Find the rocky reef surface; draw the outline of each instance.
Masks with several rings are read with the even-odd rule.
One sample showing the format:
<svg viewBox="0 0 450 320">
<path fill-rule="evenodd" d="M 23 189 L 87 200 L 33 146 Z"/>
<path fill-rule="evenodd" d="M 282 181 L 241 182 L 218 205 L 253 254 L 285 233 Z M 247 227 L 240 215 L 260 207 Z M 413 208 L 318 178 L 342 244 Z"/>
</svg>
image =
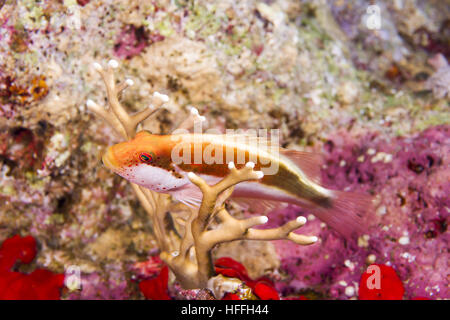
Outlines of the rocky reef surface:
<svg viewBox="0 0 450 320">
<path fill-rule="evenodd" d="M 208 128 L 255 128 L 280 129 L 282 147 L 319 152 L 325 157 L 321 175 L 325 184 L 334 189 L 367 192 L 375 196 L 376 204 L 367 232 L 354 243 L 346 241 L 325 225 L 299 208 L 290 207 L 270 213 L 270 227 L 282 223 L 302 213 L 310 220 L 301 233 L 318 235 L 320 242 L 307 248 L 286 242 L 234 242 L 215 249 L 214 257 L 230 257 L 244 264 L 251 279 L 266 276 L 272 280 L 281 297 L 303 296 L 309 299 L 356 299 L 361 275 L 370 263 L 384 264 L 394 268 L 405 288 L 405 297 L 449 298 L 449 216 L 450 170 L 449 165 L 450 127 L 449 94 L 450 82 L 450 7 L 444 0 L 377 1 L 381 26 L 370 25 L 372 1 L 323 0 L 209 1 L 171 1 L 7 0 L 0 3 L 0 243 L 15 235 L 32 236 L 37 242 L 36 258 L 26 267 L 44 269 L 61 275 L 74 265 L 81 271 L 81 289 L 63 289 L 62 299 L 144 299 L 138 282 L 151 276 L 162 267 L 151 259 L 158 253 L 151 225 L 128 183 L 102 166 L 101 157 L 107 146 L 119 141 L 108 126 L 87 111 L 85 103 L 88 98 L 103 101 L 105 96 L 100 77 L 92 68 L 92 62 L 105 62 L 113 58 L 119 62 L 117 78 L 131 78 L 135 84 L 123 93 L 122 102 L 131 110 L 138 110 L 147 105 L 152 92 L 157 91 L 170 96 L 170 107 L 145 123 L 144 127 L 156 133 L 167 133 L 185 118 L 191 104 L 207 117 Z M 169 275 L 168 279 L 172 298 L 196 298 L 196 293 L 181 290 Z"/>
</svg>

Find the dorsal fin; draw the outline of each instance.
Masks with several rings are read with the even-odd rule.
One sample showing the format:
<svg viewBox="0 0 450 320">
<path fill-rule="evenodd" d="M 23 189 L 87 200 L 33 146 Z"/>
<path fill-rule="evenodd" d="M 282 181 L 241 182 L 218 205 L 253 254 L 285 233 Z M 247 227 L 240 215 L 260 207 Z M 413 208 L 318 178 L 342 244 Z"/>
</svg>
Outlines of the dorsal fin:
<svg viewBox="0 0 450 320">
<path fill-rule="evenodd" d="M 150 135 L 153 134 L 148 130 L 142 130 L 138 132 L 135 136 L 135 138 L 138 138 Z"/>
<path fill-rule="evenodd" d="M 302 171 L 308 178 L 317 183 L 320 183 L 321 177 L 322 156 L 320 154 L 309 152 L 294 150 L 290 150 L 280 147 L 279 146 L 278 141 L 272 141 L 270 137 L 262 137 L 244 133 L 239 134 L 227 134 L 226 139 L 234 140 L 242 143 L 260 148 L 265 147 L 265 151 L 269 152 L 273 151 L 273 147 L 277 148 L 282 156 L 286 157 L 302 170 Z M 223 135 L 219 135 L 217 136 L 223 137 Z"/>
<path fill-rule="evenodd" d="M 280 148 L 280 154 L 286 157 L 290 160 L 302 170 L 307 176 L 309 178 L 315 182 L 320 184 L 321 176 L 321 172 L 322 158 L 320 154 L 308 152 L 293 150 L 283 149 L 285 148 Z"/>
<path fill-rule="evenodd" d="M 261 136 L 256 135 L 256 133 L 228 133 L 224 134 L 220 133 L 214 133 L 211 135 L 216 135 L 222 139 L 233 141 L 257 147 L 265 147 L 270 148 L 272 145 L 271 137 Z"/>
<path fill-rule="evenodd" d="M 253 135 L 247 134 L 235 134 L 229 135 L 228 133 L 227 138 L 234 139 L 238 141 L 242 141 L 243 143 L 250 144 L 266 144 L 270 145 L 271 143 L 271 139 L 266 137 L 261 137 Z"/>
</svg>

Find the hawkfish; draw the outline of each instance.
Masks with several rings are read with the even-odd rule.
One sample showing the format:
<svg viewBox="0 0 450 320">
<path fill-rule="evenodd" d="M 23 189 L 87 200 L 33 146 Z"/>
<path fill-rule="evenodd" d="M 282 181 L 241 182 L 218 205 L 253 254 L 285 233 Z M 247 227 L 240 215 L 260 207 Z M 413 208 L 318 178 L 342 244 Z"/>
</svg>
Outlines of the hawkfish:
<svg viewBox="0 0 450 320">
<path fill-rule="evenodd" d="M 177 200 L 190 206 L 200 206 L 203 194 L 189 179 L 189 173 L 193 172 L 211 185 L 216 183 L 229 174 L 232 167 L 239 169 L 250 162 L 255 170 L 262 174 L 260 179 L 242 182 L 235 185 L 230 199 L 253 208 L 276 208 L 283 204 L 291 204 L 299 206 L 316 216 L 328 225 L 346 237 L 362 233 L 364 229 L 365 213 L 370 209 L 371 197 L 363 194 L 328 189 L 320 184 L 320 159 L 317 154 L 281 148 L 269 143 L 268 148 L 252 142 L 256 140 L 232 139 L 224 134 L 207 134 L 189 133 L 166 135 L 151 134 L 147 131 L 141 131 L 133 139 L 109 147 L 102 158 L 104 165 L 120 176 L 131 182 L 159 193 L 167 193 Z M 209 152 L 210 158 L 204 157 Z"/>
</svg>

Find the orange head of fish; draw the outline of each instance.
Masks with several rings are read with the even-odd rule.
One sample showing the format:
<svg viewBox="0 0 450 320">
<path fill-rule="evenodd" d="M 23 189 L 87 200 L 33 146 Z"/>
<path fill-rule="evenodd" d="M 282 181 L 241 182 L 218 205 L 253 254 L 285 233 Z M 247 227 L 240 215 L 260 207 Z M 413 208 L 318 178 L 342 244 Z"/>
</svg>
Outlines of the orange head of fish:
<svg viewBox="0 0 450 320">
<path fill-rule="evenodd" d="M 167 140 L 164 136 L 154 135 L 146 131 L 141 131 L 133 139 L 109 147 L 104 155 L 103 154 L 102 160 L 105 166 L 120 175 L 129 180 L 126 175 L 132 173 L 134 168 L 141 165 L 148 165 L 163 168 L 170 168 L 170 154 L 167 150 L 168 144 L 164 142 Z"/>
</svg>

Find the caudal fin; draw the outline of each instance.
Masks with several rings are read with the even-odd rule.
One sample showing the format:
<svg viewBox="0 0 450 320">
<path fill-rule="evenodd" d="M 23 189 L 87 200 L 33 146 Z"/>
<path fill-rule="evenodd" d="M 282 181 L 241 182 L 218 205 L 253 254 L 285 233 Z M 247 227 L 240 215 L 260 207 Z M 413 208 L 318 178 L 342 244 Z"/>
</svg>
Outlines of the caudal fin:
<svg viewBox="0 0 450 320">
<path fill-rule="evenodd" d="M 372 211 L 372 197 L 368 195 L 358 193 L 337 191 L 333 190 L 333 196 L 331 202 L 331 206 L 324 207 L 318 206 L 311 209 L 312 213 L 328 225 L 346 237 L 358 236 L 367 231 L 367 217 Z"/>
</svg>

